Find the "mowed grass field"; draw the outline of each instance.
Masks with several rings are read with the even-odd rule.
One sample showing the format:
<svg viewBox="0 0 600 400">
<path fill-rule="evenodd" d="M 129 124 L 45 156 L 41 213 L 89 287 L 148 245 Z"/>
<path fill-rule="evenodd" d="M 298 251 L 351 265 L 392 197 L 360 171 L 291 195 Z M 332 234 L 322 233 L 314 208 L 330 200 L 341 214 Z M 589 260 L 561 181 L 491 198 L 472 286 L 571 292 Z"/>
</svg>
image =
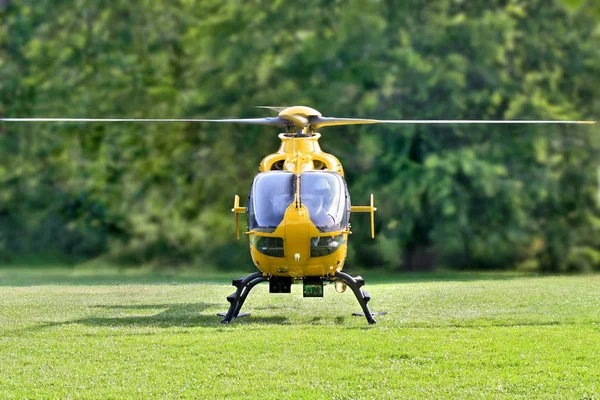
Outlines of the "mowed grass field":
<svg viewBox="0 0 600 400">
<path fill-rule="evenodd" d="M 236 320 L 230 325 L 221 325 L 216 313 L 228 309 L 225 297 L 233 291 L 229 275 L 197 276 L 162 276 L 113 273 L 108 275 L 78 274 L 74 272 L 0 269 L 0 398 L 86 399 L 207 398 L 335 398 L 340 399 L 409 398 L 513 398 L 600 399 L 600 275 L 539 277 L 501 274 L 411 275 L 365 277 L 373 311 L 388 311 L 371 327 L 363 317 L 352 317 L 360 308 L 350 289 L 340 295 L 327 285 L 323 299 L 302 299 L 300 284 L 293 287 L 293 294 L 269 295 L 266 283 L 253 290 L 243 309 L 253 315 Z"/>
</svg>

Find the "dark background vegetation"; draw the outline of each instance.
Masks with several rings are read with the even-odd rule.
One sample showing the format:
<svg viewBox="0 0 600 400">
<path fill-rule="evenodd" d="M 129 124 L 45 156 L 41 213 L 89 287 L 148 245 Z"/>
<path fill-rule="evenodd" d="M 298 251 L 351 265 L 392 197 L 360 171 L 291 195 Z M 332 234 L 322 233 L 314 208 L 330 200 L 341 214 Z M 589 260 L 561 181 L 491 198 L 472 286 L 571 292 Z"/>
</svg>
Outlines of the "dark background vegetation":
<svg viewBox="0 0 600 400">
<path fill-rule="evenodd" d="M 251 108 L 256 105 L 309 105 L 329 116 L 366 117 L 396 119 L 597 119 L 600 114 L 600 35 L 598 7 L 592 2 L 447 0 L 305 1 L 299 7 L 283 1 L 161 0 L 33 1 L 1 0 L 0 5 L 0 115 L 15 117 L 73 117 L 204 118 L 265 116 L 270 112 Z M 342 159 L 355 205 L 367 202 L 369 193 L 375 193 L 377 239 L 368 239 L 368 218 L 354 215 L 349 265 L 394 271 L 444 268 L 467 269 L 521 269 L 552 272 L 600 270 L 600 213 L 598 207 L 599 131 L 597 125 L 459 126 L 404 126 L 331 127 L 323 131 L 322 147 Z M 236 242 L 230 209 L 235 192 L 244 198 L 261 157 L 278 148 L 277 131 L 264 127 L 199 124 L 4 124 L 0 125 L 0 260 L 3 264 L 36 258 L 74 263 L 98 258 L 129 264 L 152 263 L 164 269 L 179 265 L 233 269 L 251 265 L 245 238 Z"/>
</svg>

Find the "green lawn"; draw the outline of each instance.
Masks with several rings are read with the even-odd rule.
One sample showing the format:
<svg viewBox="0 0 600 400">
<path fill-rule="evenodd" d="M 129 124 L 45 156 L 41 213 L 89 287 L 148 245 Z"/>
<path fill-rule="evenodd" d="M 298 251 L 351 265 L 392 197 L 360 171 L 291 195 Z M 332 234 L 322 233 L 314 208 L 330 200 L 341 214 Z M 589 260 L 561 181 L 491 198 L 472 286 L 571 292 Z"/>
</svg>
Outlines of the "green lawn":
<svg viewBox="0 0 600 400">
<path fill-rule="evenodd" d="M 324 299 L 302 299 L 300 285 L 295 285 L 292 295 L 269 295 L 265 283 L 254 290 L 243 309 L 253 314 L 224 327 L 214 313 L 228 309 L 225 297 L 234 290 L 225 274 L 160 276 L 132 272 L 103 274 L 56 271 L 0 269 L 0 398 L 231 398 L 540 398 L 599 399 L 600 393 L 600 276 L 542 277 L 496 274 L 372 277 L 365 273 L 373 311 L 388 311 L 372 327 L 362 318 L 350 314 L 361 309 L 349 290 L 340 295 L 327 285 Z"/>
</svg>

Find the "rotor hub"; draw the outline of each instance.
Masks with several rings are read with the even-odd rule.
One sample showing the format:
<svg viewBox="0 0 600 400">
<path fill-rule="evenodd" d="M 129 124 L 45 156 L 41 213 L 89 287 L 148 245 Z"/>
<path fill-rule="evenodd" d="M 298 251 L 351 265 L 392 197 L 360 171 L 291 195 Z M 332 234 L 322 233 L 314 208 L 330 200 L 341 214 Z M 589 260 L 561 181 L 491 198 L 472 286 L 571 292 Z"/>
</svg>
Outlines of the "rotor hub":
<svg viewBox="0 0 600 400">
<path fill-rule="evenodd" d="M 290 123 L 286 128 L 289 136 L 302 137 L 307 137 L 314 136 L 314 131 L 311 125 L 311 120 L 323 116 L 320 112 L 310 107 L 302 106 L 291 106 L 293 107 L 288 107 L 279 112 L 278 117 Z"/>
</svg>

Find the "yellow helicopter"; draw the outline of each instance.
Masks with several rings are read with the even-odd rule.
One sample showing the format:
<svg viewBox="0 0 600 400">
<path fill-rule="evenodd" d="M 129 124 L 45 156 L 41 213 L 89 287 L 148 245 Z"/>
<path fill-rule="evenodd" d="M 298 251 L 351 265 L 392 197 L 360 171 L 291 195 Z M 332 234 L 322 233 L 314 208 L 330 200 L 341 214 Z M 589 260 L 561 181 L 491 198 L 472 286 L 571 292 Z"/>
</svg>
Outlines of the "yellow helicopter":
<svg viewBox="0 0 600 400">
<path fill-rule="evenodd" d="M 241 206 L 239 196 L 235 195 L 232 211 L 235 217 L 236 233 L 239 240 L 239 214 L 246 213 L 250 252 L 254 264 L 260 271 L 232 281 L 237 290 L 227 298 L 230 306 L 221 323 L 229 323 L 234 319 L 248 314 L 240 314 L 240 310 L 253 287 L 268 280 L 270 293 L 291 293 L 292 284 L 302 281 L 304 297 L 322 297 L 324 283 L 333 283 L 339 293 L 350 287 L 362 308 L 363 314 L 371 325 L 376 322 L 373 315 L 382 314 L 371 312 L 368 305 L 370 294 L 362 288 L 365 279 L 342 272 L 347 255 L 348 237 L 351 233 L 350 215 L 357 212 L 370 214 L 371 238 L 375 236 L 374 219 L 375 207 L 372 193 L 369 205 L 352 206 L 341 163 L 336 157 L 321 150 L 319 143 L 320 133 L 315 131 L 323 127 L 359 124 L 591 124 L 597 121 L 488 120 L 386 120 L 324 117 L 315 109 L 304 106 L 264 107 L 278 112 L 278 117 L 230 119 L 128 119 L 68 118 L 0 118 L 0 122 L 201 122 L 236 123 L 274 126 L 286 130 L 278 135 L 282 143 L 278 151 L 263 158 L 252 184 L 246 207 Z"/>
</svg>

